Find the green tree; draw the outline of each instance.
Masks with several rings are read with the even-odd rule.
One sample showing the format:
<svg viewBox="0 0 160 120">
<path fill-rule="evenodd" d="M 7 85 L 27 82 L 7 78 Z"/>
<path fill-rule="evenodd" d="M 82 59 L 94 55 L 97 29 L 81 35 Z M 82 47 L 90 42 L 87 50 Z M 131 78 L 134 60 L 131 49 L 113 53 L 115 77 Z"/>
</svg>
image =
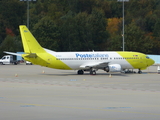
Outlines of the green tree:
<svg viewBox="0 0 160 120">
<path fill-rule="evenodd" d="M 71 11 L 68 12 L 68 13 L 60 18 L 61 23 L 59 22 L 60 38 L 60 44 L 59 42 L 60 46 L 60 50 L 63 51 L 75 51 L 73 50 L 78 49 L 77 47 L 79 46 L 73 46 L 73 44 L 76 39 L 76 41 L 78 40 L 74 37 L 77 36 L 75 25 L 75 21 L 74 19 L 75 13 L 74 13 Z"/>
<path fill-rule="evenodd" d="M 155 26 L 154 24 L 153 34 L 154 32 L 153 36 L 155 37 L 159 37 L 160 39 L 160 19 L 159 17 L 156 21 Z"/>
<path fill-rule="evenodd" d="M 105 18 L 104 15 L 103 11 L 95 9 L 92 12 L 91 16 L 90 14 L 89 17 L 87 19 L 87 26 L 90 30 L 90 38 L 94 45 L 95 46 L 91 49 L 98 50 L 102 50 L 102 49 L 101 45 L 106 41 L 109 36 L 109 34 L 106 29 L 107 23 Z"/>
<path fill-rule="evenodd" d="M 154 50 L 153 48 L 154 53 L 159 54 L 160 54 L 160 19 L 158 18 L 156 23 L 155 24 L 153 31 L 153 35 L 152 36 L 154 37 L 154 41 L 151 42 L 154 42 Z"/>
<path fill-rule="evenodd" d="M 117 24 L 109 23 L 108 26 L 106 20 L 111 19 L 117 18 L 119 21 L 122 17 L 122 2 L 117 2 L 117 0 L 38 0 L 35 2 L 30 2 L 30 28 L 34 33 L 40 42 L 43 46 L 48 48 L 49 45 L 51 49 L 62 51 L 93 50 L 122 50 L 121 45 L 122 47 L 122 25 L 121 21 Z M 129 2 L 125 2 L 125 24 L 126 28 L 125 33 L 126 49 L 129 50 L 143 51 L 149 53 L 160 54 L 159 50 L 160 48 L 159 42 L 160 40 L 159 33 L 160 23 L 159 25 L 160 7 L 160 0 L 130 0 Z M 0 42 L 1 44 L 10 33 L 8 30 L 12 31 L 12 34 L 17 38 L 19 34 L 18 26 L 22 24 L 26 24 L 27 10 L 26 12 L 27 4 L 28 3 L 15 0 L 0 0 Z M 132 48 L 131 46 L 133 43 L 138 48 Z M 128 43 L 128 39 L 133 42 Z M 114 24 L 116 28 L 112 28 L 111 26 L 115 27 Z M 134 31 L 139 31 L 139 35 L 137 32 Z M 40 35 L 38 31 L 40 31 Z M 135 36 L 139 36 L 136 38 Z M 138 38 L 138 42 L 136 41 Z M 157 45 L 155 46 L 151 44 Z M 142 47 L 138 46 L 142 45 Z"/>
<path fill-rule="evenodd" d="M 149 40 L 151 39 L 147 36 L 145 34 L 140 28 L 141 27 L 136 26 L 136 25 L 133 21 L 132 23 L 125 27 L 125 47 L 127 51 L 136 51 L 146 53 L 151 53 L 151 50 L 153 47 L 154 46 L 152 41 Z"/>
<path fill-rule="evenodd" d="M 8 35 L 4 40 L 0 46 L 0 55 L 2 56 L 3 55 L 3 51 L 7 51 L 16 52 L 22 50 L 22 44 L 18 37 Z"/>
<path fill-rule="evenodd" d="M 47 17 L 47 16 L 43 18 L 36 24 L 35 25 L 33 31 L 33 33 L 35 37 L 40 43 L 43 47 L 54 50 L 58 50 L 58 39 L 59 35 L 60 35 L 56 25 L 50 18 L 51 17 Z"/>
<path fill-rule="evenodd" d="M 106 44 L 107 48 L 106 50 L 113 51 L 122 51 L 122 36 L 119 34 L 115 35 L 113 36 L 115 37 L 111 37 L 108 39 Z"/>
<path fill-rule="evenodd" d="M 79 12 L 88 12 L 86 13 L 91 14 L 92 10 L 92 5 L 94 4 L 94 0 L 78 0 L 78 6 Z"/>
<path fill-rule="evenodd" d="M 0 17 L 2 24 L 1 22 L 2 28 L 2 29 L 9 28 L 13 30 L 16 35 L 19 34 L 19 30 L 18 32 L 17 29 L 20 24 L 24 24 L 24 18 L 25 18 L 24 16 L 26 12 L 24 11 L 26 11 L 26 7 L 24 3 L 16 0 L 10 0 L 12 1 L 8 0 L 4 0 L 0 1 L 0 11 L 1 17 Z"/>
</svg>

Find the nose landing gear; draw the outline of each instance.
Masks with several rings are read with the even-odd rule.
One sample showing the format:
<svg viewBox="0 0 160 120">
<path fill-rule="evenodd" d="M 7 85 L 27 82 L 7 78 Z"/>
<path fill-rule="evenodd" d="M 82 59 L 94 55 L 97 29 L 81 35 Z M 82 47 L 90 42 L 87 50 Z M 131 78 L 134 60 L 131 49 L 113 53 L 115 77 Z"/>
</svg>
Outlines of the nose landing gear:
<svg viewBox="0 0 160 120">
<path fill-rule="evenodd" d="M 139 69 L 138 73 L 141 74 L 142 74 L 142 71 Z"/>
</svg>

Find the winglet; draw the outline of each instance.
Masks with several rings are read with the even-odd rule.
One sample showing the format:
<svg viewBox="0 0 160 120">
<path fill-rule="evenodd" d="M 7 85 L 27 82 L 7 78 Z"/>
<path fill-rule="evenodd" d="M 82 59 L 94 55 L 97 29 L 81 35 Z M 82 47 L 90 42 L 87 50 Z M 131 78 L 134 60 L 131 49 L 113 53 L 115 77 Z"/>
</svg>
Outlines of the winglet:
<svg viewBox="0 0 160 120">
<path fill-rule="evenodd" d="M 46 52 L 37 41 L 32 34 L 25 25 L 20 25 L 19 28 L 20 28 L 20 32 L 22 40 L 24 51 L 26 53 L 41 53 Z"/>
</svg>

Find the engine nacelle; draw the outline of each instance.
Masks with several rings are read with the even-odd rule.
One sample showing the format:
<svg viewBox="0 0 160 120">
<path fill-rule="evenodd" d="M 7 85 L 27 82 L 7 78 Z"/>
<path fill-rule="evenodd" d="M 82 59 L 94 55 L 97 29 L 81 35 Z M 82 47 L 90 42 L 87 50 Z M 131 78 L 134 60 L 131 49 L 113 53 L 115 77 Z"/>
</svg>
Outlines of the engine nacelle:
<svg viewBox="0 0 160 120">
<path fill-rule="evenodd" d="M 121 70 L 121 66 L 118 64 L 111 64 L 113 65 L 109 65 L 105 68 L 103 69 L 107 72 L 120 72 Z"/>
</svg>

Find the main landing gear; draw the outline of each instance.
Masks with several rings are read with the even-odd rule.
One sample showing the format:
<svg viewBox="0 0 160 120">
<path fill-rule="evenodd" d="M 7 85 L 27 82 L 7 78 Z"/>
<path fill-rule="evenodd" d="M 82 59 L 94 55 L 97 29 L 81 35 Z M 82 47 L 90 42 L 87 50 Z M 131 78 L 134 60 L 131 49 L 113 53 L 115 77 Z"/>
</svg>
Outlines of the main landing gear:
<svg viewBox="0 0 160 120">
<path fill-rule="evenodd" d="M 89 70 L 85 70 L 90 72 L 90 75 L 96 75 L 96 70 L 92 68 L 90 68 Z M 78 69 L 77 74 L 80 75 L 84 74 L 84 70 L 79 70 Z"/>
<path fill-rule="evenodd" d="M 90 70 L 90 75 L 96 75 L 96 70 Z"/>
</svg>

